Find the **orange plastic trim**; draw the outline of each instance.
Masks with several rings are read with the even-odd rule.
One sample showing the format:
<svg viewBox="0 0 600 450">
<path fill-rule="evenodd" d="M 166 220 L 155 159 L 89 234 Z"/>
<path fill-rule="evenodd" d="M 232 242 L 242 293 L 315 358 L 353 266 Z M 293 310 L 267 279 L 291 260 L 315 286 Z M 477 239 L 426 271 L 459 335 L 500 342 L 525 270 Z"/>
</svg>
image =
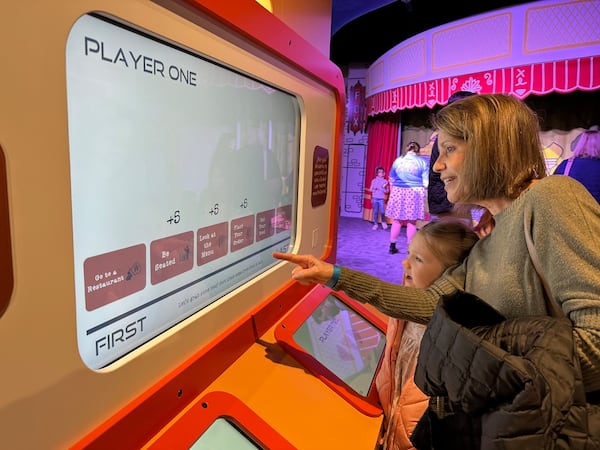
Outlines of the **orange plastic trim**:
<svg viewBox="0 0 600 450">
<path fill-rule="evenodd" d="M 266 449 L 291 450 L 295 448 L 243 402 L 236 397 L 226 392 L 211 392 L 196 401 L 183 413 L 178 417 L 144 449 L 155 450 L 167 450 L 189 448 L 208 428 L 217 418 L 224 418 L 233 424 L 255 443 Z"/>
</svg>

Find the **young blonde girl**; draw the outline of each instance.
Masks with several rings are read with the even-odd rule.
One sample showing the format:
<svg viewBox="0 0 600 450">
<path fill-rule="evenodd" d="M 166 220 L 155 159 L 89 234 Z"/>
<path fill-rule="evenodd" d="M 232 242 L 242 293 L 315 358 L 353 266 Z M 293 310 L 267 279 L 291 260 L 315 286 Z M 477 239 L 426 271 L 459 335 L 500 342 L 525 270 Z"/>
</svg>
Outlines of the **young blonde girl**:
<svg viewBox="0 0 600 450">
<path fill-rule="evenodd" d="M 382 366 L 377 376 L 376 382 L 384 414 L 384 433 L 380 438 L 379 444 L 385 449 L 394 450 L 414 449 L 409 438 L 428 405 L 428 399 L 413 382 L 414 374 L 421 340 L 426 326 L 390 317 L 387 330 L 387 344 Z M 407 258 L 403 261 L 404 275 L 403 285 L 420 288 L 426 288 L 441 276 L 446 269 L 462 262 L 479 238 L 464 222 L 448 219 L 429 223 L 416 233 L 409 245 Z"/>
</svg>

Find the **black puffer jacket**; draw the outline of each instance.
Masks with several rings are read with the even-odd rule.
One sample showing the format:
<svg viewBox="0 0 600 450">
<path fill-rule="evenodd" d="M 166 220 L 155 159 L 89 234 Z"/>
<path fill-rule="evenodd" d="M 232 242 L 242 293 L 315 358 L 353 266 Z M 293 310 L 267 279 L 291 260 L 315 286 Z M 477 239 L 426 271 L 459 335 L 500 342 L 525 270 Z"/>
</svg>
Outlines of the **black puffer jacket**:
<svg viewBox="0 0 600 450">
<path fill-rule="evenodd" d="M 429 324 L 422 341 L 414 382 L 428 395 L 447 397 L 459 425 L 439 427 L 433 422 L 431 432 L 438 442 L 438 448 L 526 449 L 600 449 L 600 407 L 586 405 L 578 358 L 574 351 L 571 325 L 568 319 L 558 319 L 546 316 L 519 318 L 506 320 L 492 308 L 474 296 L 463 293 L 450 298 L 442 298 Z M 464 426 L 465 419 L 472 423 Z"/>
</svg>

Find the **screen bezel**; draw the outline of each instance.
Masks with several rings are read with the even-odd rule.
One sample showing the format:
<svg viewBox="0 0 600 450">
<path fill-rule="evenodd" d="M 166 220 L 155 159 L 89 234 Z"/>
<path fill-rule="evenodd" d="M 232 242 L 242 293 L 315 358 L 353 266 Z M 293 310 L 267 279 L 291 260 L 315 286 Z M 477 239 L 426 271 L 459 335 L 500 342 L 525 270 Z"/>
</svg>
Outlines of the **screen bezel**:
<svg viewBox="0 0 600 450">
<path fill-rule="evenodd" d="M 368 395 L 362 395 L 356 391 L 308 352 L 297 342 L 294 336 L 296 332 L 319 306 L 331 295 L 344 304 L 381 332 L 385 337 L 387 326 L 385 321 L 366 308 L 365 306 L 341 292 L 334 291 L 320 284 L 312 290 L 275 328 L 275 337 L 278 343 L 295 359 L 302 364 L 334 391 L 357 409 L 367 415 L 375 417 L 382 413 L 378 392 L 375 385 L 377 373 L 380 369 L 385 352 L 382 351 L 375 373 L 368 390 Z"/>
</svg>

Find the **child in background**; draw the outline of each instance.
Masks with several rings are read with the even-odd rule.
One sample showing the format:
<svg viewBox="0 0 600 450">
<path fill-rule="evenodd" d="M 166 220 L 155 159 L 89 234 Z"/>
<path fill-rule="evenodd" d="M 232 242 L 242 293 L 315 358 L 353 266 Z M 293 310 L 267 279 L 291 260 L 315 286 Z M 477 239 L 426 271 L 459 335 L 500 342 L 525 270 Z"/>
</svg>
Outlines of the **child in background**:
<svg viewBox="0 0 600 450">
<path fill-rule="evenodd" d="M 387 342 L 382 365 L 376 379 L 376 383 L 384 414 L 384 432 L 379 441 L 381 448 L 388 450 L 399 450 L 414 449 L 409 438 L 428 405 L 428 397 L 420 391 L 413 381 L 420 345 L 426 326 L 394 318 L 389 318 L 386 336 Z M 403 262 L 405 286 L 426 288 L 441 276 L 446 269 L 462 262 L 479 238 L 465 223 L 455 219 L 446 219 L 428 223 L 416 233 L 409 244 L 407 257 Z"/>
<path fill-rule="evenodd" d="M 385 231 L 387 229 L 387 225 L 385 217 L 384 199 L 386 194 L 389 192 L 389 183 L 385 176 L 385 171 L 383 167 L 376 167 L 376 177 L 372 180 L 370 188 L 371 194 L 371 200 L 373 212 L 373 230 L 378 230 L 378 222 L 379 214 L 381 214 L 381 221 L 382 227 Z"/>
</svg>

